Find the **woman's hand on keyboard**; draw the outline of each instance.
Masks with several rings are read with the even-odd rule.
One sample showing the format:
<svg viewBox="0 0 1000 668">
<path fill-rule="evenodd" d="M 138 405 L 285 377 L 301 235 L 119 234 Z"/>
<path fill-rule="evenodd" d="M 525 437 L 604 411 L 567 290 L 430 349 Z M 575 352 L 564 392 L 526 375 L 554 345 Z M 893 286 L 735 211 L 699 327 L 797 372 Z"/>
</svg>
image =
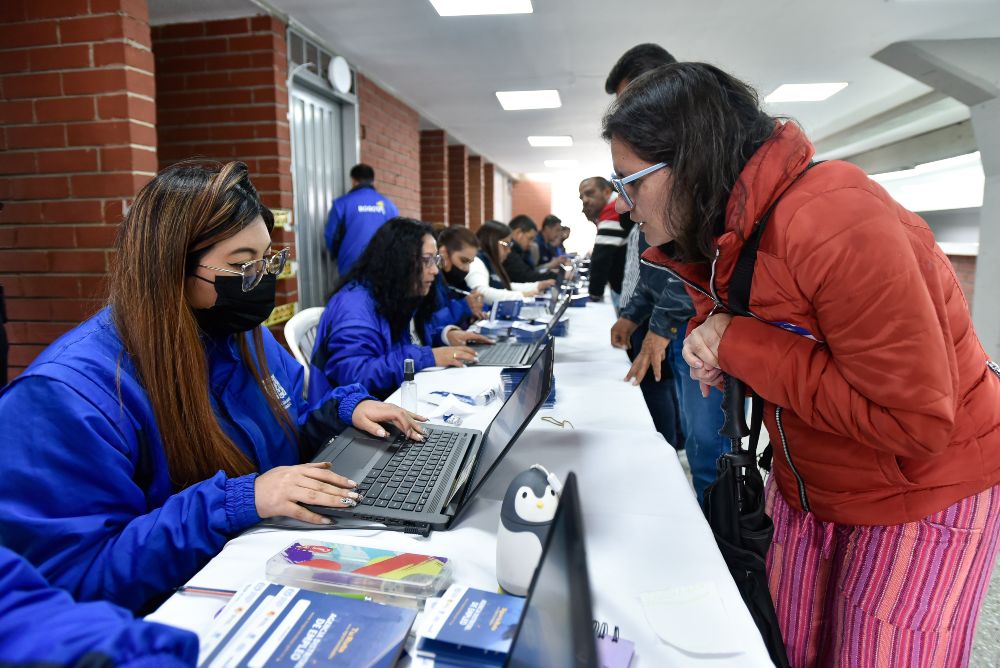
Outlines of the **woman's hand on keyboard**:
<svg viewBox="0 0 1000 668">
<path fill-rule="evenodd" d="M 291 466 L 276 467 L 256 477 L 254 487 L 254 497 L 257 513 L 263 519 L 282 516 L 317 524 L 330 524 L 330 519 L 306 509 L 302 504 L 306 504 L 342 509 L 356 506 L 361 496 L 354 490 L 356 483 L 331 471 L 329 461 Z"/>
<path fill-rule="evenodd" d="M 465 346 L 449 346 L 447 347 L 437 347 L 432 349 L 436 366 L 445 367 L 459 367 L 476 362 L 476 355 L 474 350 Z"/>
<path fill-rule="evenodd" d="M 355 428 L 367 432 L 380 438 L 384 438 L 387 434 L 385 429 L 379 423 L 390 423 L 396 426 L 409 439 L 423 442 L 425 432 L 417 422 L 426 422 L 427 418 L 405 410 L 397 406 L 373 400 L 366 400 L 359 403 L 352 414 L 352 423 Z"/>
<path fill-rule="evenodd" d="M 470 343 L 475 343 L 492 344 L 493 340 L 481 334 L 474 332 L 466 331 L 458 329 L 454 329 L 447 333 L 447 337 L 450 344 L 457 347 L 466 346 Z"/>
</svg>

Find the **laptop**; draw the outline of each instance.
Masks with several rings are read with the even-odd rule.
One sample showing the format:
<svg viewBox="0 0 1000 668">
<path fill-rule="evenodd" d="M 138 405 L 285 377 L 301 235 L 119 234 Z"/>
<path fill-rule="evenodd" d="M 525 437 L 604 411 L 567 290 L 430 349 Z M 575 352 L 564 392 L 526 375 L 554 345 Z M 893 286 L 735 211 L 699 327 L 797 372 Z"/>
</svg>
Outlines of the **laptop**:
<svg viewBox="0 0 1000 668">
<path fill-rule="evenodd" d="M 477 366 L 525 367 L 534 356 L 539 348 L 545 345 L 549 341 L 551 332 L 554 327 L 562 317 L 569 303 L 569 298 L 564 298 L 558 304 L 550 318 L 543 335 L 539 341 L 528 343 L 522 343 L 512 339 L 499 341 L 494 344 L 478 344 L 472 343 L 467 345 L 475 350 L 477 357 Z"/>
<path fill-rule="evenodd" d="M 538 350 L 522 380 L 504 403 L 485 431 L 442 425 L 426 425 L 427 437 L 424 443 L 408 440 L 394 427 L 388 428 L 389 438 L 380 439 L 350 427 L 327 443 L 313 461 L 328 461 L 338 474 L 360 482 L 358 490 L 364 497 L 355 508 L 339 509 L 309 505 L 310 510 L 330 517 L 365 519 L 389 525 L 425 529 L 446 529 L 459 517 L 542 405 L 550 391 L 554 354 L 551 343 Z"/>
<path fill-rule="evenodd" d="M 509 668 L 544 666 L 554 668 L 596 668 L 599 664 L 594 632 L 591 593 L 585 551 L 582 518 L 575 474 L 568 475 L 536 570 L 526 598 L 524 609 L 505 664 Z"/>
</svg>

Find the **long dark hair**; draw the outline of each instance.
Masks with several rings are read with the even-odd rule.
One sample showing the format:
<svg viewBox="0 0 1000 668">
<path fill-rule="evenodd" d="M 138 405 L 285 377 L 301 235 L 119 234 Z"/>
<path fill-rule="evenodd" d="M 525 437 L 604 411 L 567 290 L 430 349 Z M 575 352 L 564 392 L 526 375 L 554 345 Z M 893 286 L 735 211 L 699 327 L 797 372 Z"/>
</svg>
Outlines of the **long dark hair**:
<svg viewBox="0 0 1000 668">
<path fill-rule="evenodd" d="M 433 228 L 421 221 L 403 217 L 397 217 L 388 221 L 379 228 L 358 260 L 341 280 L 334 293 L 338 292 L 351 282 L 358 282 L 367 288 L 375 301 L 378 312 L 388 320 L 393 341 L 399 341 L 408 332 L 410 320 L 415 318 L 418 324 L 417 332 L 423 338 L 422 325 L 428 321 L 434 310 L 436 295 L 433 289 L 425 296 L 413 295 L 414 290 L 423 274 L 422 248 L 423 240 L 426 235 L 434 237 Z M 424 341 L 424 345 L 432 345 L 431 341 Z"/>
<path fill-rule="evenodd" d="M 119 231 L 113 270 L 110 277 L 111 313 L 119 334 L 152 405 L 173 483 L 182 488 L 205 479 L 221 469 L 232 477 L 254 472 L 254 465 L 223 431 L 212 409 L 208 387 L 209 370 L 194 313 L 185 296 L 185 278 L 211 245 L 234 235 L 261 216 L 270 232 L 274 225 L 273 214 L 262 205 L 243 162 L 225 163 L 180 163 L 162 171 L 139 191 Z M 260 326 L 253 331 L 254 355 L 243 335 L 237 337 L 242 358 L 267 400 L 272 413 L 292 437 L 296 429 L 275 393 L 264 352 Z"/>
<path fill-rule="evenodd" d="M 724 231 L 726 206 L 739 175 L 750 158 L 774 133 L 777 120 L 761 111 L 756 90 L 715 67 L 704 63 L 677 63 L 659 67 L 635 79 L 611 106 L 603 119 L 603 137 L 608 140 L 615 138 L 628 144 L 639 158 L 651 163 L 667 162 L 672 169 L 673 182 L 667 217 L 674 240 L 666 250 L 675 258 L 684 262 L 706 262 L 713 256 L 713 239 Z"/>
<path fill-rule="evenodd" d="M 512 230 L 507 224 L 493 220 L 487 220 L 476 233 L 482 250 L 490 260 L 493 266 L 493 271 L 500 279 L 505 289 L 510 289 L 511 285 L 509 277 L 503 266 L 499 253 L 499 242 L 512 235 Z"/>
</svg>

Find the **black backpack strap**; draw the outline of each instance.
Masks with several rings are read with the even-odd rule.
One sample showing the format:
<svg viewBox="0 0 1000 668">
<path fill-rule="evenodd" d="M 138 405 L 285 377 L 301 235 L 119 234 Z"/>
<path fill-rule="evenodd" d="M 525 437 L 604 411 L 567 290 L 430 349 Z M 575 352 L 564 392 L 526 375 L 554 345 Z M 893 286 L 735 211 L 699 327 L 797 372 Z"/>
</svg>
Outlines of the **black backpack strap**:
<svg viewBox="0 0 1000 668">
<path fill-rule="evenodd" d="M 746 316 L 750 315 L 749 306 L 753 275 L 759 247 L 766 225 L 781 198 L 806 172 L 823 161 L 818 162 L 810 162 L 803 171 L 796 176 L 775 199 L 760 220 L 756 225 L 742 248 L 729 285 L 729 300 L 728 309 L 734 314 Z"/>
</svg>

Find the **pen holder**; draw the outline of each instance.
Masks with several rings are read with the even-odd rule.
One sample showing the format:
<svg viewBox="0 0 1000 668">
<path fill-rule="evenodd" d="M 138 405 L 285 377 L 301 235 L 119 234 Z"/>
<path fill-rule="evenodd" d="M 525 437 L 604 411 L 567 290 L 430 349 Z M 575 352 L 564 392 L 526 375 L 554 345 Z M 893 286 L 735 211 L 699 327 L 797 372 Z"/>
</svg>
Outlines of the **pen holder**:
<svg viewBox="0 0 1000 668">
<path fill-rule="evenodd" d="M 496 566 L 498 583 L 505 592 L 519 596 L 526 596 L 535 570 L 541 557 L 544 542 L 555 514 L 562 485 L 558 478 L 538 463 L 512 479 L 502 502 L 497 540 Z"/>
</svg>

